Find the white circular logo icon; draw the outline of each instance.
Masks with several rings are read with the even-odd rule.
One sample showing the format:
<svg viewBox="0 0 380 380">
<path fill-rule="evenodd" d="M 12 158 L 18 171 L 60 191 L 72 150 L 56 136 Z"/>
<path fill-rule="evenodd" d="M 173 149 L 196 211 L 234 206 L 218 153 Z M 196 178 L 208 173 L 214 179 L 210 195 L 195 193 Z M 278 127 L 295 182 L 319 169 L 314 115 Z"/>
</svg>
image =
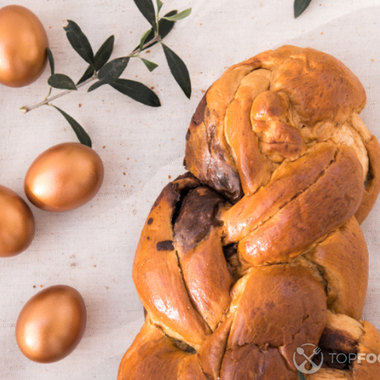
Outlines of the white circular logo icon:
<svg viewBox="0 0 380 380">
<path fill-rule="evenodd" d="M 322 367 L 323 361 L 323 354 L 320 347 L 310 343 L 306 343 L 300 346 L 302 347 L 297 347 L 296 351 L 293 356 L 293 360 L 294 364 L 298 371 L 304 374 L 311 374 L 315 373 Z M 303 347 L 305 346 L 313 346 L 314 348 L 310 356 L 307 356 Z M 320 354 L 320 361 L 318 365 L 311 359 L 315 360 L 315 357 L 318 357 Z M 310 369 L 307 369 L 308 365 Z"/>
</svg>

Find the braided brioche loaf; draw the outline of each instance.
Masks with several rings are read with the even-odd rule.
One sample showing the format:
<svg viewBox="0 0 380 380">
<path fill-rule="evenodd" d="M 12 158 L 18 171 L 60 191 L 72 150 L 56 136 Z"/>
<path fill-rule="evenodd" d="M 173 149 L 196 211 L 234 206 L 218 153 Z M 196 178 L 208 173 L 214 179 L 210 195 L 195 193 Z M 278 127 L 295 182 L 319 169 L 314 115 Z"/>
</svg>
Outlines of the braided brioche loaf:
<svg viewBox="0 0 380 380">
<path fill-rule="evenodd" d="M 305 376 L 309 380 L 330 379 L 371 380 L 379 378 L 380 364 L 364 360 L 334 361 L 334 354 L 380 354 L 380 333 L 369 323 L 361 320 L 368 280 L 368 253 L 360 225 L 374 205 L 380 189 L 380 150 L 377 140 L 367 129 L 359 115 L 366 102 L 365 90 L 356 76 L 337 59 L 316 50 L 285 46 L 273 51 L 267 51 L 230 68 L 208 90 L 194 114 L 187 135 L 185 164 L 189 172 L 166 186 L 152 208 L 142 232 L 133 267 L 133 280 L 146 311 L 145 324 L 120 363 L 118 380 L 150 379 L 159 380 L 209 379 L 236 380 L 258 379 L 283 380 L 298 379 L 294 358 L 298 351 L 312 359 L 315 345 L 321 347 L 324 359 L 323 366 L 318 372 Z"/>
</svg>

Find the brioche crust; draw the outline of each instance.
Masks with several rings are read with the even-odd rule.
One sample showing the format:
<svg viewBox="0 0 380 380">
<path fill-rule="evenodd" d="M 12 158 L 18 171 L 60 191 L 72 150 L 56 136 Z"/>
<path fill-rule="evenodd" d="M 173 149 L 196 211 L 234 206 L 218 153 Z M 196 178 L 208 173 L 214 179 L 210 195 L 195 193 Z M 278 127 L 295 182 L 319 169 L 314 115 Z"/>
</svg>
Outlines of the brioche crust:
<svg viewBox="0 0 380 380">
<path fill-rule="evenodd" d="M 146 312 L 145 324 L 121 361 L 118 379 L 193 380 L 297 380 L 299 367 L 295 360 L 296 354 L 311 357 L 323 354 L 322 368 L 317 372 L 305 375 L 308 380 L 372 380 L 378 377 L 380 364 L 358 359 L 359 355 L 380 354 L 380 334 L 370 323 L 361 320 L 368 282 L 368 252 L 360 225 L 373 207 L 380 190 L 380 148 L 375 136 L 370 133 L 359 115 L 366 102 L 365 90 L 357 77 L 336 58 L 310 48 L 284 46 L 275 50 L 267 51 L 231 67 L 208 89 L 192 118 L 186 138 L 185 166 L 189 172 L 168 184 L 155 202 L 142 231 L 133 266 L 133 279 Z M 356 360 L 340 363 L 334 362 L 333 354 L 356 355 Z"/>
</svg>

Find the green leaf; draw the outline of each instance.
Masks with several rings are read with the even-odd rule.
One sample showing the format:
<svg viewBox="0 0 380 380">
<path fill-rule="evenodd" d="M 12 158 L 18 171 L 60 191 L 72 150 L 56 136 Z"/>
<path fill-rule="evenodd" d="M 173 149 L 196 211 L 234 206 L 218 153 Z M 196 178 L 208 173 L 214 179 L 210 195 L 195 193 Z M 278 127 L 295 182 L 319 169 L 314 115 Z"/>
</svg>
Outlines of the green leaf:
<svg viewBox="0 0 380 380">
<path fill-rule="evenodd" d="M 51 72 L 51 75 L 54 75 L 55 66 L 54 63 L 54 59 L 51 51 L 50 48 L 47 48 L 46 50 L 48 59 Z"/>
<path fill-rule="evenodd" d="M 113 51 L 115 37 L 112 35 L 104 42 L 95 55 L 94 59 L 95 65 L 95 70 L 94 69 L 91 65 L 87 68 L 85 72 L 77 84 L 78 85 L 82 83 L 93 76 L 94 75 L 94 71 L 99 71 L 107 62 Z"/>
<path fill-rule="evenodd" d="M 108 83 L 102 81 L 98 81 L 96 82 L 92 85 L 89 87 L 88 92 L 91 92 L 104 85 Z"/>
<path fill-rule="evenodd" d="M 79 85 L 84 82 L 90 78 L 94 75 L 94 70 L 91 66 L 88 66 L 85 72 L 82 76 L 77 83 L 77 85 Z"/>
<path fill-rule="evenodd" d="M 162 1 L 160 0 L 156 0 L 157 8 L 157 13 L 159 13 L 163 5 Z"/>
<path fill-rule="evenodd" d="M 113 82 L 118 79 L 125 69 L 129 61 L 129 57 L 122 57 L 111 61 L 101 68 L 98 74 L 99 81 L 93 84 L 88 90 L 89 93 L 104 85 Z"/>
<path fill-rule="evenodd" d="M 159 22 L 159 34 L 162 40 L 163 39 L 170 33 L 170 32 L 174 26 L 175 22 L 170 21 L 163 19 L 162 18 Z M 145 41 L 145 43 L 147 43 L 153 39 L 155 35 L 153 28 L 151 28 L 149 33 Z M 174 10 L 169 12 L 163 17 L 170 16 L 177 14 L 177 10 Z M 150 47 L 154 46 L 157 42 L 154 42 Z M 138 45 L 134 50 L 140 49 Z M 147 49 L 148 48 L 145 48 L 140 51 L 143 51 Z"/>
<path fill-rule="evenodd" d="M 134 0 L 135 3 L 138 8 L 142 14 L 152 26 L 154 29 L 156 26 L 156 17 L 154 8 L 152 0 Z"/>
<path fill-rule="evenodd" d="M 139 50 L 141 51 L 143 48 L 143 46 L 148 36 L 151 32 L 152 29 L 150 29 L 146 31 L 142 36 L 140 40 Z"/>
<path fill-rule="evenodd" d="M 311 0 L 295 0 L 294 3 L 294 17 L 296 18 L 298 17 L 304 12 L 311 2 Z"/>
<path fill-rule="evenodd" d="M 87 62 L 94 67 L 94 56 L 92 48 L 87 38 L 76 23 L 70 20 L 67 20 L 67 25 L 63 27 L 66 32 L 67 37 L 71 45 L 78 54 Z"/>
<path fill-rule="evenodd" d="M 53 105 L 52 106 L 60 112 L 68 122 L 74 131 L 78 139 L 82 144 L 87 146 L 91 148 L 92 147 L 92 143 L 90 138 L 86 131 L 83 128 L 78 122 L 69 115 L 59 108 Z"/>
<path fill-rule="evenodd" d="M 303 373 L 302 374 L 299 370 L 298 372 L 298 376 L 299 380 L 307 380 Z"/>
<path fill-rule="evenodd" d="M 189 73 L 187 68 L 185 64 L 178 55 L 164 44 L 162 43 L 165 55 L 171 72 L 174 78 L 177 82 L 180 87 L 187 97 L 190 98 L 191 96 L 191 83 Z"/>
<path fill-rule="evenodd" d="M 174 26 L 175 22 L 170 21 L 163 19 L 162 18 L 159 22 L 159 32 L 161 39 L 163 39 L 167 36 Z M 164 15 L 164 17 L 168 17 L 176 15 L 178 13 L 177 10 L 173 10 Z"/>
<path fill-rule="evenodd" d="M 62 74 L 54 74 L 49 77 L 48 82 L 49 85 L 54 88 L 70 90 L 77 90 L 76 86 L 72 79 L 66 75 Z"/>
<path fill-rule="evenodd" d="M 125 95 L 126 95 L 139 102 L 148 106 L 157 107 L 161 106 L 160 100 L 154 92 L 149 88 L 143 84 L 139 82 L 134 81 L 125 79 L 117 79 L 116 81 L 110 84 L 113 88 Z"/>
<path fill-rule="evenodd" d="M 94 62 L 95 60 L 95 67 L 96 71 L 100 70 L 107 62 L 111 56 L 113 51 L 115 38 L 112 34 L 102 45 L 99 49 L 95 55 Z"/>
<path fill-rule="evenodd" d="M 175 15 L 171 16 L 167 16 L 161 17 L 164 19 L 170 21 L 178 21 L 187 17 L 191 14 L 192 8 L 189 8 Z"/>
<path fill-rule="evenodd" d="M 145 65 L 148 69 L 151 72 L 159 66 L 155 63 L 140 57 L 140 58 Z"/>
<path fill-rule="evenodd" d="M 98 76 L 99 80 L 105 83 L 110 83 L 114 81 L 120 77 L 120 76 L 124 71 L 127 66 L 129 61 L 129 57 L 122 57 L 113 60 L 109 62 L 104 66 L 100 69 Z"/>
</svg>

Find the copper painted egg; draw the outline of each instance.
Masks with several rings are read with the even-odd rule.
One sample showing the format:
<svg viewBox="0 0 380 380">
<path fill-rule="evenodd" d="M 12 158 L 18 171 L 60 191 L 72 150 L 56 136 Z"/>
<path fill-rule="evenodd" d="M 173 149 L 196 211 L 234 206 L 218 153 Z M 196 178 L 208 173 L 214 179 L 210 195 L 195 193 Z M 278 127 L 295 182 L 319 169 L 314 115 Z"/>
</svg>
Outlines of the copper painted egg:
<svg viewBox="0 0 380 380">
<path fill-rule="evenodd" d="M 25 193 L 29 200 L 36 206 L 44 210 L 50 211 L 61 212 L 71 210 L 79 207 L 91 200 L 97 193 L 100 188 L 103 181 L 104 171 L 103 164 L 98 154 L 92 149 L 80 143 L 64 143 L 54 146 L 47 150 L 37 157 L 28 170 L 25 179 L 24 185 Z"/>
<path fill-rule="evenodd" d="M 0 257 L 7 257 L 16 255 L 27 249 L 33 240 L 35 229 L 34 217 L 30 209 L 23 199 L 17 194 L 11 190 L 5 187 L 0 185 Z"/>
<path fill-rule="evenodd" d="M 62 359 L 71 353 L 79 343 L 83 335 L 86 325 L 86 308 L 83 298 L 77 290 L 71 287 L 63 285 L 57 285 L 45 289 L 36 294 L 25 304 L 20 313 L 16 325 L 16 337 L 17 343 L 21 351 L 27 358 L 36 362 L 45 363 L 51 363 Z"/>
<path fill-rule="evenodd" d="M 35 81 L 41 74 L 45 66 L 46 60 L 46 49 L 48 46 L 48 39 L 44 28 L 42 24 L 35 14 L 25 7 L 17 5 L 9 5 L 0 9 L 0 83 L 10 87 L 20 87 L 25 86 Z"/>
</svg>

